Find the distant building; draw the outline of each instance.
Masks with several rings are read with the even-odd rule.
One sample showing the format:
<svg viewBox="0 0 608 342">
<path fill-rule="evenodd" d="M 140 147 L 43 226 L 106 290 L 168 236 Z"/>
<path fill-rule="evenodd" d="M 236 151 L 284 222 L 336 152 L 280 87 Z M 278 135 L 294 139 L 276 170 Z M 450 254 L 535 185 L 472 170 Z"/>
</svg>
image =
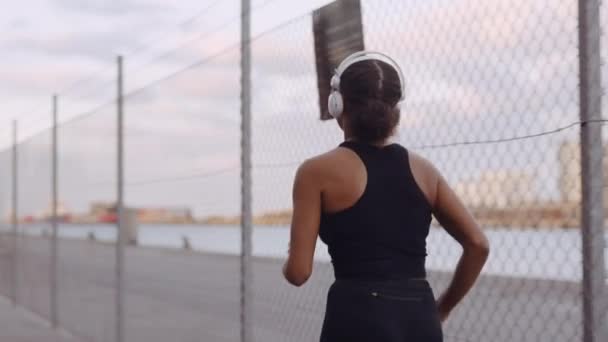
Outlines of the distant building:
<svg viewBox="0 0 608 342">
<path fill-rule="evenodd" d="M 91 205 L 90 210 L 90 214 L 94 215 L 95 216 L 105 215 L 109 213 L 115 213 L 116 211 L 116 206 L 114 203 L 98 202 L 93 202 Z"/>
<path fill-rule="evenodd" d="M 6 213 L 0 220 L 0 222 L 6 224 L 10 224 L 12 221 L 12 209 L 8 209 Z"/>
<path fill-rule="evenodd" d="M 57 204 L 57 216 L 60 221 L 64 221 L 68 220 L 71 216 L 71 214 L 69 210 L 68 210 L 63 202 L 59 201 Z M 49 203 L 48 207 L 39 215 L 37 216 L 42 220 L 51 220 L 53 216 L 52 203 Z"/>
<path fill-rule="evenodd" d="M 534 203 L 538 197 L 534 185 L 533 178 L 530 174 L 523 171 L 515 170 L 489 170 L 481 173 L 478 178 L 454 184 L 454 190 L 466 205 L 478 208 L 503 208 L 518 207 Z"/>
<path fill-rule="evenodd" d="M 559 188 L 561 200 L 567 203 L 580 203 L 582 198 L 581 194 L 582 190 L 581 181 L 581 169 L 580 146 L 579 142 L 565 141 L 560 146 L 558 155 L 560 172 L 559 179 Z M 603 164 L 603 174 L 604 180 L 608 180 L 608 146 L 604 147 Z M 608 206 L 608 188 L 604 186 L 604 204 Z"/>
<path fill-rule="evenodd" d="M 116 205 L 115 203 L 99 202 L 93 202 L 91 205 L 90 212 L 87 218 L 83 218 L 86 220 L 93 220 L 93 222 L 111 223 L 115 223 L 117 220 Z"/>
<path fill-rule="evenodd" d="M 157 208 L 129 208 L 136 211 L 137 222 L 144 223 L 166 223 L 168 224 L 193 223 L 194 221 L 191 209 L 184 207 L 161 207 Z M 100 202 L 95 202 L 91 204 L 89 213 L 74 218 L 74 221 L 83 222 L 94 222 L 115 223 L 117 219 L 116 205 L 114 203 Z"/>
<path fill-rule="evenodd" d="M 190 208 L 178 207 L 176 208 L 141 208 L 137 209 L 138 216 L 138 221 L 144 223 L 194 223 L 192 212 Z"/>
</svg>

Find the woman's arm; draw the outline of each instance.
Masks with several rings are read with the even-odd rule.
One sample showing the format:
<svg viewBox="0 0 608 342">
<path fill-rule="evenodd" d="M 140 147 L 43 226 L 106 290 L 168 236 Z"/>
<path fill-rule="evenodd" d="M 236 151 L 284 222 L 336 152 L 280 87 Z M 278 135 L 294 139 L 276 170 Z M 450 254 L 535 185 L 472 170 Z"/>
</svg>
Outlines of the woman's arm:
<svg viewBox="0 0 608 342">
<path fill-rule="evenodd" d="M 439 298 L 437 302 L 441 320 L 445 320 L 451 311 L 463 298 L 472 287 L 478 277 L 489 254 L 489 243 L 485 235 L 469 212 L 441 175 L 438 176 L 434 209 L 434 214 L 438 221 L 451 236 L 460 243 L 463 249 L 463 253 L 456 268 L 452 281 L 446 290 Z"/>
<path fill-rule="evenodd" d="M 308 160 L 301 165 L 296 173 L 293 188 L 293 213 L 291 225 L 289 249 L 287 260 L 283 267 L 283 274 L 288 282 L 296 286 L 300 286 L 306 282 L 312 273 L 313 263 L 313 258 L 319 229 L 321 210 L 321 191 L 317 168 L 313 160 Z"/>
</svg>

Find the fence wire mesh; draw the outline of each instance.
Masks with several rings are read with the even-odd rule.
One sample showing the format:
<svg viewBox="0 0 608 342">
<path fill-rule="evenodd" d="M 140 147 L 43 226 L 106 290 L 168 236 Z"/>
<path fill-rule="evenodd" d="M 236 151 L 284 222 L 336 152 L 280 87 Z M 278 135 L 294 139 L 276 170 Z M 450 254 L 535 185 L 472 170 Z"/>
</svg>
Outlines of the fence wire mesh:
<svg viewBox="0 0 608 342">
<path fill-rule="evenodd" d="M 253 283 L 254 309 L 254 340 L 309 341 L 317 339 L 324 313 L 325 295 L 333 277 L 333 272 L 326 262 L 328 257 L 326 247 L 318 240 L 315 253 L 317 260 L 312 277 L 304 287 L 298 288 L 288 285 L 281 273 L 282 260 L 275 258 L 287 255 L 291 198 L 291 186 L 296 169 L 301 161 L 338 144 L 341 138 L 339 128 L 332 123 L 319 123 L 312 30 L 312 16 L 306 15 L 279 29 L 260 37 L 252 42 L 252 80 L 253 86 L 252 118 L 253 210 L 255 233 L 272 241 L 272 249 L 263 248 L 254 241 Z"/>
<path fill-rule="evenodd" d="M 600 43 L 601 51 L 601 58 L 602 66 L 601 70 L 602 88 L 602 102 L 603 104 L 602 119 L 608 119 L 608 109 L 606 106 L 606 102 L 608 98 L 606 96 L 608 88 L 608 44 L 608 34 L 606 34 L 606 29 L 608 29 L 608 5 L 603 0 L 600 4 L 600 19 L 601 39 Z"/>
<path fill-rule="evenodd" d="M 606 34 L 606 30 L 608 30 L 608 4 L 603 0 L 600 4 L 600 25 L 601 39 L 600 43 L 601 53 L 601 61 L 602 65 L 601 69 L 602 91 L 602 120 L 608 120 L 608 96 L 607 98 L 608 90 L 608 34 Z M 608 322 L 608 299 L 604 299 L 604 307 L 602 310 L 605 315 L 603 322 Z M 603 176 L 603 185 L 605 189 L 608 189 L 608 171 L 604 171 Z M 604 259 L 606 262 L 606 266 L 608 269 L 608 247 L 604 251 Z M 608 246 L 608 234 L 604 233 L 604 246 Z M 602 141 L 606 140 L 606 130 L 602 128 Z M 608 158 L 608 150 L 603 154 L 604 162 L 605 163 Z M 605 273 L 605 283 L 608 284 L 608 272 Z M 608 205 L 604 196 L 604 206 Z M 608 331 L 603 333 L 608 335 Z M 605 125 L 605 122 L 601 124 Z"/>
<path fill-rule="evenodd" d="M 448 339 L 512 341 L 567 341 L 580 339 L 581 299 L 576 281 L 581 279 L 580 235 L 577 229 L 579 216 L 580 190 L 580 171 L 576 170 L 579 132 L 576 125 L 569 126 L 578 121 L 578 92 L 577 9 L 574 1 L 453 1 L 449 3 L 417 4 L 412 3 L 392 7 L 366 6 L 368 36 L 372 48 L 389 51 L 401 61 L 409 84 L 409 100 L 403 104 L 403 119 L 398 140 L 428 158 L 441 170 L 484 228 L 493 248 L 482 277 L 473 291 L 457 309 L 444 327 Z M 433 228 L 428 243 L 430 279 L 436 292 L 444 290 L 461 250 L 443 230 Z M 385 35 L 381 29 L 386 26 L 397 27 Z"/>
<path fill-rule="evenodd" d="M 578 94 L 577 5 L 575 1 L 470 1 L 430 2 L 408 1 L 378 2 L 362 1 L 365 44 L 368 49 L 386 52 L 400 62 L 407 80 L 408 97 L 402 106 L 402 121 L 395 140 L 426 157 L 439 168 L 483 226 L 494 249 L 478 285 L 455 312 L 445 326 L 446 340 L 551 341 L 570 341 L 580 339 L 581 293 L 580 192 L 580 162 Z M 334 147 L 340 142 L 341 133 L 334 122 L 319 122 L 315 78 L 311 18 L 306 17 L 253 42 L 254 111 L 253 116 L 254 162 L 254 213 L 262 221 L 272 213 L 282 213 L 285 219 L 272 228 L 256 228 L 280 231 L 282 245 L 287 249 L 291 182 L 299 162 Z M 324 296 L 333 276 L 325 247 L 318 241 L 314 275 L 303 288 L 295 289 L 280 280 L 280 263 L 265 267 L 275 272 L 255 270 L 256 338 L 262 340 L 308 341 L 318 338 L 325 302 L 319 298 Z M 459 245 L 435 223 L 429 237 L 427 267 L 436 294 L 446 288 L 461 251 Z"/>
<path fill-rule="evenodd" d="M 19 193 L 25 195 L 18 198 L 18 217 L 19 225 L 17 247 L 17 302 L 46 319 L 50 319 L 50 271 L 51 267 L 50 258 L 50 219 L 51 185 L 50 179 L 51 171 L 51 133 L 47 130 L 31 137 L 19 144 L 18 153 L 18 184 Z"/>
<path fill-rule="evenodd" d="M 240 197 L 239 151 L 239 49 L 232 49 L 184 69 L 126 96 L 125 141 L 125 184 L 126 206 L 138 209 L 139 231 L 137 245 L 175 249 L 170 252 L 141 248 L 127 248 L 126 261 L 126 341 L 167 341 L 179 336 L 179 341 L 239 341 L 239 262 L 240 240 L 238 221 Z"/>
<path fill-rule="evenodd" d="M 59 200 L 57 213 L 60 223 L 59 228 L 58 257 L 58 320 L 60 325 L 84 341 L 107 342 L 115 340 L 116 266 L 115 242 L 117 233 L 115 220 L 116 186 L 116 153 L 117 133 L 116 108 L 114 103 L 108 103 L 74 119 L 69 119 L 58 127 L 58 184 Z M 70 98 L 59 102 L 59 118 L 71 118 L 71 109 L 77 106 L 76 100 Z"/>
<path fill-rule="evenodd" d="M 394 140 L 431 161 L 440 170 L 483 227 L 493 250 L 479 281 L 443 327 L 446 341 L 582 341 L 583 300 L 589 300 L 582 289 L 581 181 L 578 20 L 576 0 L 361 1 L 366 48 L 386 52 L 399 62 L 407 80 L 407 98 L 401 106 L 401 121 Z M 165 53 L 125 75 L 131 90 L 125 96 L 125 200 L 129 243 L 125 251 L 124 323 L 126 341 L 239 341 L 240 221 L 240 52 L 225 42 L 238 39 L 228 22 L 219 21 L 210 34 L 186 42 L 187 51 Z M 252 113 L 253 215 L 252 304 L 253 341 L 318 341 L 328 289 L 334 278 L 326 245 L 317 241 L 313 276 L 298 289 L 285 282 L 280 270 L 288 249 L 292 183 L 297 166 L 304 160 L 336 147 L 344 137 L 335 121 L 320 122 L 311 14 L 307 13 L 252 38 Z M 100 342 L 115 341 L 116 321 L 117 120 L 112 77 L 104 77 L 96 87 L 82 87 L 60 111 L 60 118 L 87 112 L 82 116 L 59 125 L 59 190 L 58 323 L 83 341 Z M 0 151 L 0 274 L 0 294 L 9 296 L 17 273 L 17 303 L 51 320 L 50 273 L 51 130 L 47 130 L 19 143 L 19 237 L 16 251 L 10 234 L 12 150 Z M 447 286 L 462 249 L 435 221 L 427 241 L 427 274 L 437 297 Z M 262 9 L 278 0 L 255 1 L 253 9 Z M 604 175 L 608 174 L 608 150 L 604 149 Z M 608 11 L 604 3 L 600 12 L 605 24 Z M 10 144 L 10 131 L 0 137 Z M 605 85 L 608 68 L 601 67 Z M 90 112 L 90 103 L 103 104 Z"/>
<path fill-rule="evenodd" d="M 0 132 L 1 145 L 4 147 L 0 153 L 0 249 L 0 272 L 3 276 L 0 279 L 0 294 L 8 298 L 13 298 L 13 278 L 14 274 L 13 263 L 15 250 L 14 245 L 15 240 L 13 237 L 11 221 L 12 205 L 11 201 L 12 187 L 12 154 L 11 149 L 7 147 L 11 144 L 11 135 L 10 126 L 5 129 L 1 129 Z"/>
</svg>

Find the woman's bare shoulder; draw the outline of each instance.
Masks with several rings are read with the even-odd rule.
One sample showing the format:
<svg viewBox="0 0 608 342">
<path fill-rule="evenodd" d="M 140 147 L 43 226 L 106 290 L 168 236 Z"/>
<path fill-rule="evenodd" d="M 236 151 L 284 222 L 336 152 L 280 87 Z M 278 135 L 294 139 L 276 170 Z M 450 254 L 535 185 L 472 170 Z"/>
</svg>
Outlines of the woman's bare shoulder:
<svg viewBox="0 0 608 342">
<path fill-rule="evenodd" d="M 408 153 L 410 161 L 411 166 L 417 168 L 434 177 L 439 177 L 440 173 L 433 163 L 423 156 L 418 153 L 408 149 Z"/>
<path fill-rule="evenodd" d="M 348 149 L 339 147 L 333 149 L 315 156 L 308 158 L 301 163 L 298 169 L 297 173 L 302 174 L 306 174 L 316 178 L 319 182 L 324 183 L 324 181 L 333 179 L 343 173 L 343 169 L 355 166 L 355 168 L 357 164 L 356 154 L 352 151 Z"/>
<path fill-rule="evenodd" d="M 408 149 L 409 162 L 411 171 L 416 181 L 425 194 L 432 207 L 435 206 L 438 184 L 441 177 L 440 173 L 436 167 L 427 159 L 419 154 Z"/>
<path fill-rule="evenodd" d="M 348 158 L 352 158 L 353 152 L 345 148 L 338 147 L 328 151 L 309 158 L 304 161 L 301 165 L 307 168 L 319 169 L 330 168 L 330 169 L 339 164 Z"/>
</svg>

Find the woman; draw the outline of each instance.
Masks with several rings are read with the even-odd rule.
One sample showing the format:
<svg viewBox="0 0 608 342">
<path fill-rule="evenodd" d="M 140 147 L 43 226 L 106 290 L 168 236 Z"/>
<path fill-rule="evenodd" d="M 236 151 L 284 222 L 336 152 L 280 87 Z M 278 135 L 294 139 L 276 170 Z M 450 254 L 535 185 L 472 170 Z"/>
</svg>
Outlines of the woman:
<svg viewBox="0 0 608 342">
<path fill-rule="evenodd" d="M 306 282 L 312 271 L 315 244 L 318 236 L 327 244 L 334 270 L 335 280 L 328 291 L 326 311 L 320 338 L 322 342 L 369 341 L 385 342 L 410 341 L 433 342 L 443 340 L 441 324 L 474 284 L 489 254 L 489 242 L 478 225 L 436 168 L 428 161 L 398 144 L 388 142 L 399 122 L 400 114 L 398 104 L 404 97 L 403 76 L 399 67 L 391 58 L 381 53 L 362 51 L 347 57 L 340 65 L 331 81 L 332 91 L 327 106 L 344 132 L 344 142 L 331 151 L 305 161 L 296 173 L 293 189 L 293 215 L 288 259 L 283 268 L 284 277 L 293 285 L 300 286 Z M 425 276 L 426 239 L 433 214 L 452 237 L 462 245 L 463 252 L 452 280 L 446 291 L 436 300 Z"/>
</svg>

